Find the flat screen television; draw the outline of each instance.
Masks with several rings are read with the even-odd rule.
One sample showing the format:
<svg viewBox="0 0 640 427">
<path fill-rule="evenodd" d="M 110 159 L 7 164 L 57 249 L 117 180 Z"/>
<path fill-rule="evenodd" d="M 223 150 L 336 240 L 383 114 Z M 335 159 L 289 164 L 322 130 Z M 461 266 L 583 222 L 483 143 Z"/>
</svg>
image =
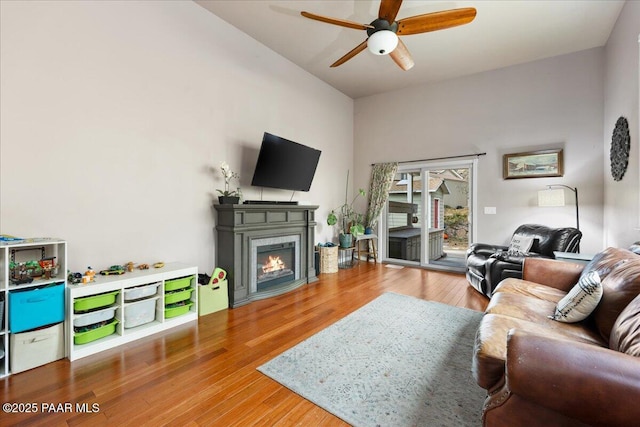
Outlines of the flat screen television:
<svg viewBox="0 0 640 427">
<path fill-rule="evenodd" d="M 265 132 L 263 138 L 251 185 L 256 186 L 291 190 L 296 191 L 309 191 L 315 174 L 321 151 Z"/>
</svg>

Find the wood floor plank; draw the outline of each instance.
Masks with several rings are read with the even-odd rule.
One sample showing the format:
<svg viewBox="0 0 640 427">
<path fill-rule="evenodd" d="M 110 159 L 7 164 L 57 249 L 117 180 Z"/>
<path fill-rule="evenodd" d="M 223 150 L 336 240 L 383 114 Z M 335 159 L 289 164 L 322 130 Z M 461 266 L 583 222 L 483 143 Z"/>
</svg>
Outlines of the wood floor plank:
<svg viewBox="0 0 640 427">
<path fill-rule="evenodd" d="M 480 311 L 486 308 L 488 300 L 468 285 L 464 275 L 408 267 L 390 268 L 383 264 L 360 262 L 352 268 L 319 276 L 319 281 L 282 295 L 201 317 L 199 321 L 72 362 L 62 360 L 0 380 L 2 402 L 99 404 L 99 413 L 0 413 L 0 425 L 85 426 L 155 425 L 196 426 L 225 425 L 285 426 L 304 425 L 347 426 L 344 422 L 260 373 L 256 368 L 291 347 L 318 332 L 386 292 L 393 292 Z"/>
</svg>

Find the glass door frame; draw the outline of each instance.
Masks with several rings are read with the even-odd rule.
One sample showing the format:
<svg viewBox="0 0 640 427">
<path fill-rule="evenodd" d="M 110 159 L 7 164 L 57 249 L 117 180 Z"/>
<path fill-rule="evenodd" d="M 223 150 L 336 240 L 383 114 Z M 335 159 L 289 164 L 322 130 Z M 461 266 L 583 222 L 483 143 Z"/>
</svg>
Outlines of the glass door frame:
<svg viewBox="0 0 640 427">
<path fill-rule="evenodd" d="M 397 173 L 421 172 L 422 188 L 427 190 L 425 194 L 428 194 L 428 178 L 430 170 L 455 169 L 469 168 L 469 205 L 470 209 L 469 216 L 469 229 L 470 243 L 477 240 L 477 172 L 478 158 L 458 160 L 445 160 L 418 162 L 414 162 L 399 164 Z M 389 258 L 388 253 L 388 202 L 384 207 L 378 222 L 379 256 L 382 261 L 388 263 L 415 266 L 438 269 L 447 269 L 442 267 L 437 267 L 429 263 L 428 245 L 428 239 L 431 204 L 430 197 L 423 196 L 421 202 L 421 213 L 420 221 L 422 225 L 421 230 L 420 262 Z"/>
</svg>

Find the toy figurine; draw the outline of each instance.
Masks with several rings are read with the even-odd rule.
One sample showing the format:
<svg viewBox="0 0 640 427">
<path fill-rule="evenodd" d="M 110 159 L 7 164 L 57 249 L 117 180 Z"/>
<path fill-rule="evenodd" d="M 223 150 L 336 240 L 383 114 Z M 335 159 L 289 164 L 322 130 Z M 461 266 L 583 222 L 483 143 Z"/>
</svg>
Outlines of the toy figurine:
<svg viewBox="0 0 640 427">
<path fill-rule="evenodd" d="M 93 282 L 95 279 L 95 271 L 89 266 L 87 271 L 84 274 L 82 278 L 82 283 L 86 283 Z"/>
<path fill-rule="evenodd" d="M 74 272 L 68 272 L 68 278 L 67 276 L 68 283 L 73 284 L 78 284 L 82 282 L 83 275 L 81 273 L 77 272 L 73 273 Z"/>
<path fill-rule="evenodd" d="M 39 262 L 38 262 L 44 273 L 45 279 L 49 279 L 57 275 L 57 266 L 55 263 L 55 257 L 42 258 Z"/>
<path fill-rule="evenodd" d="M 20 263 L 10 262 L 10 265 L 9 265 L 11 273 L 10 276 L 10 281 L 16 285 L 32 283 L 33 279 L 28 273 L 25 263 Z"/>
</svg>

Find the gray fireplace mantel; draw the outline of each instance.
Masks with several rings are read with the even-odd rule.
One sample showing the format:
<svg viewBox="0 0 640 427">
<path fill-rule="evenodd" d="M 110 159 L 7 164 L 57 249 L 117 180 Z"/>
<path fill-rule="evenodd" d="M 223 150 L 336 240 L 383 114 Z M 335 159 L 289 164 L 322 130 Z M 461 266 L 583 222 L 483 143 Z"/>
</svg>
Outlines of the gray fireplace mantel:
<svg viewBox="0 0 640 427">
<path fill-rule="evenodd" d="M 216 258 L 216 266 L 226 270 L 229 287 L 229 306 L 236 307 L 257 300 L 281 294 L 306 284 L 317 281 L 314 259 L 315 225 L 315 211 L 319 206 L 267 204 L 223 204 L 214 206 L 217 213 L 216 229 L 217 233 Z M 300 246 L 300 272 L 299 279 L 263 292 L 251 292 L 250 283 L 251 278 L 250 263 L 251 240 L 290 235 L 299 236 Z"/>
</svg>

